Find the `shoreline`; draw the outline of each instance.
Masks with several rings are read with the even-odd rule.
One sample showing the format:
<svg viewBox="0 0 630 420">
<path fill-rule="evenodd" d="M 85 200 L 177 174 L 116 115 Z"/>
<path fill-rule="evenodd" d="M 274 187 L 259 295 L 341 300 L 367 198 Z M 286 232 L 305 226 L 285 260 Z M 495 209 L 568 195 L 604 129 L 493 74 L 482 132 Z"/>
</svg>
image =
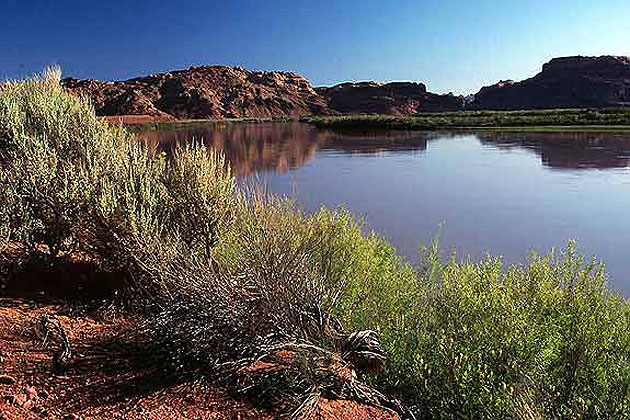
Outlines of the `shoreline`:
<svg viewBox="0 0 630 420">
<path fill-rule="evenodd" d="M 549 131 L 630 131 L 630 109 L 590 110 L 586 109 L 570 110 L 563 110 L 493 111 L 470 111 L 420 114 L 416 116 L 354 115 L 347 116 L 315 117 L 301 120 L 320 128 L 343 129 L 347 128 L 354 129 L 421 130 L 480 130 Z"/>
<path fill-rule="evenodd" d="M 417 131 L 471 131 L 542 132 L 605 132 L 630 133 L 630 109 L 625 110 L 554 110 L 502 111 L 470 111 L 422 114 L 417 116 L 361 115 L 265 118 L 196 119 L 145 121 L 151 116 L 136 116 L 132 119 L 127 116 L 114 116 L 100 117 L 104 120 L 122 124 L 135 131 L 141 131 L 167 129 L 179 129 L 197 126 L 216 125 L 226 125 L 240 123 L 284 123 L 295 122 L 306 123 L 322 129 L 402 130 Z"/>
</svg>

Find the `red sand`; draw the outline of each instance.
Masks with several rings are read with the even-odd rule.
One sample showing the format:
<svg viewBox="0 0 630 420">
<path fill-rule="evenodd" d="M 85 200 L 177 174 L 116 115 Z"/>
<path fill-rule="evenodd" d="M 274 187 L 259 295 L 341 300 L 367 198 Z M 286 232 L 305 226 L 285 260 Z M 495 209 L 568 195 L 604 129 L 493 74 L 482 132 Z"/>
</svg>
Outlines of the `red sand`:
<svg viewBox="0 0 630 420">
<path fill-rule="evenodd" d="M 0 299 L 0 420 L 70 419 L 93 420 L 130 420 L 273 419 L 273 413 L 253 407 L 245 401 L 233 398 L 224 389 L 200 383 L 176 383 L 161 377 L 160 373 L 148 367 L 140 368 L 132 351 L 125 351 L 124 342 L 116 346 L 111 345 L 130 324 L 124 318 L 87 314 L 85 310 L 63 304 L 36 303 L 22 299 Z M 56 346 L 51 342 L 45 344 L 35 331 L 36 322 L 44 314 L 56 317 L 62 324 L 72 344 L 74 358 L 66 372 L 57 373 L 52 370 L 52 356 Z M 396 416 L 388 412 L 351 401 L 322 401 L 312 418 L 324 420 L 340 419 L 395 420 Z"/>
</svg>

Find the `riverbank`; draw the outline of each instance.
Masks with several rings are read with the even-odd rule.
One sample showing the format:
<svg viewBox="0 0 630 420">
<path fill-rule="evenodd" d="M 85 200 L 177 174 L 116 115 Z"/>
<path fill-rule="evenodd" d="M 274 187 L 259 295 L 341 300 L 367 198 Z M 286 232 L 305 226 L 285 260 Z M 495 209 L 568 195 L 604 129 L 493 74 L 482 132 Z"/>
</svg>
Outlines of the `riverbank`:
<svg viewBox="0 0 630 420">
<path fill-rule="evenodd" d="M 105 120 L 109 122 L 121 123 L 129 129 L 133 131 L 140 131 L 163 130 L 168 129 L 172 130 L 205 126 L 211 126 L 226 125 L 238 123 L 282 123 L 299 121 L 298 119 L 286 118 L 237 118 L 215 119 L 193 119 L 171 120 L 151 120 L 145 121 L 144 118 L 136 119 L 131 118 L 125 119 L 117 119 L 114 117 L 106 117 Z"/>
<path fill-rule="evenodd" d="M 610 109 L 608 110 L 541 110 L 519 111 L 467 111 L 420 114 L 416 116 L 360 115 L 347 115 L 294 118 L 245 118 L 223 119 L 152 120 L 147 116 L 137 116 L 137 118 L 107 117 L 107 121 L 120 122 L 133 131 L 184 129 L 212 125 L 226 125 L 240 123 L 271 123 L 302 122 L 323 129 L 374 130 L 451 131 L 467 131 L 471 130 L 484 131 L 543 132 L 613 132 L 626 133 L 630 132 L 630 109 Z"/>
<path fill-rule="evenodd" d="M 305 118 L 301 120 L 320 128 L 343 129 L 398 130 L 419 130 L 486 129 L 503 130 L 508 129 L 522 131 L 552 131 L 557 130 L 568 131 L 572 130 L 587 131 L 630 131 L 630 109 L 588 110 L 570 110 L 496 111 L 468 111 L 420 114 L 412 117 L 404 117 L 380 115 L 355 115 Z"/>
</svg>

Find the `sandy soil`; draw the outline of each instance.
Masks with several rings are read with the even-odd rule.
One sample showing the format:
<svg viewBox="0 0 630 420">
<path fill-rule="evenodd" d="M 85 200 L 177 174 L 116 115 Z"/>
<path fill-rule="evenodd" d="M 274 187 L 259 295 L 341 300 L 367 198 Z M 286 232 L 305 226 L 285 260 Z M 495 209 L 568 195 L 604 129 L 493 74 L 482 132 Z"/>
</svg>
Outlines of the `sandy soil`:
<svg viewBox="0 0 630 420">
<path fill-rule="evenodd" d="M 34 419 L 131 420 L 271 419 L 276 417 L 272 410 L 262 410 L 232 396 L 224 389 L 197 382 L 181 382 L 165 376 L 156 368 L 146 363 L 146 355 L 133 344 L 122 339 L 120 332 L 129 329 L 130 323 L 120 316 L 108 315 L 63 303 L 49 303 L 13 298 L 2 298 L 0 304 L 0 420 L 30 420 Z M 349 401 L 332 401 L 322 400 L 314 415 L 315 419 L 355 419 L 396 420 L 396 416 L 384 411 Z M 58 349 L 58 343 L 51 339 L 44 339 L 35 326 L 43 314 L 58 319 L 72 342 L 73 357 L 68 368 L 59 373 L 52 368 L 53 355 Z"/>
</svg>

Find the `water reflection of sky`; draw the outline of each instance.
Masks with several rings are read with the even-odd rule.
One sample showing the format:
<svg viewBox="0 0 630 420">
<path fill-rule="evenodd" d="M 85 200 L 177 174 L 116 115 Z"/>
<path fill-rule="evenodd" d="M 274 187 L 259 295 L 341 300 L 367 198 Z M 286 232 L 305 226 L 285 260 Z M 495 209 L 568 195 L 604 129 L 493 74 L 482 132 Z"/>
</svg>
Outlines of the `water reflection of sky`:
<svg viewBox="0 0 630 420">
<path fill-rule="evenodd" d="M 257 177 L 265 182 L 271 191 L 295 196 L 308 209 L 317 209 L 323 204 L 330 206 L 345 205 L 362 216 L 370 227 L 388 238 L 404 253 L 414 259 L 417 246 L 430 241 L 441 221 L 446 223 L 442 245 L 463 255 L 479 256 L 489 252 L 503 255 L 507 261 L 522 261 L 530 248 L 545 251 L 572 238 L 579 239 L 580 247 L 588 254 L 595 253 L 606 262 L 616 286 L 630 292 L 630 262 L 624 251 L 630 247 L 630 223 L 627 214 L 630 209 L 630 135 L 595 134 L 533 134 L 498 133 L 443 135 L 424 133 L 335 133 L 317 130 L 302 124 L 263 124 L 202 135 L 207 143 L 227 154 L 242 174 L 250 175 L 262 171 Z"/>
</svg>

